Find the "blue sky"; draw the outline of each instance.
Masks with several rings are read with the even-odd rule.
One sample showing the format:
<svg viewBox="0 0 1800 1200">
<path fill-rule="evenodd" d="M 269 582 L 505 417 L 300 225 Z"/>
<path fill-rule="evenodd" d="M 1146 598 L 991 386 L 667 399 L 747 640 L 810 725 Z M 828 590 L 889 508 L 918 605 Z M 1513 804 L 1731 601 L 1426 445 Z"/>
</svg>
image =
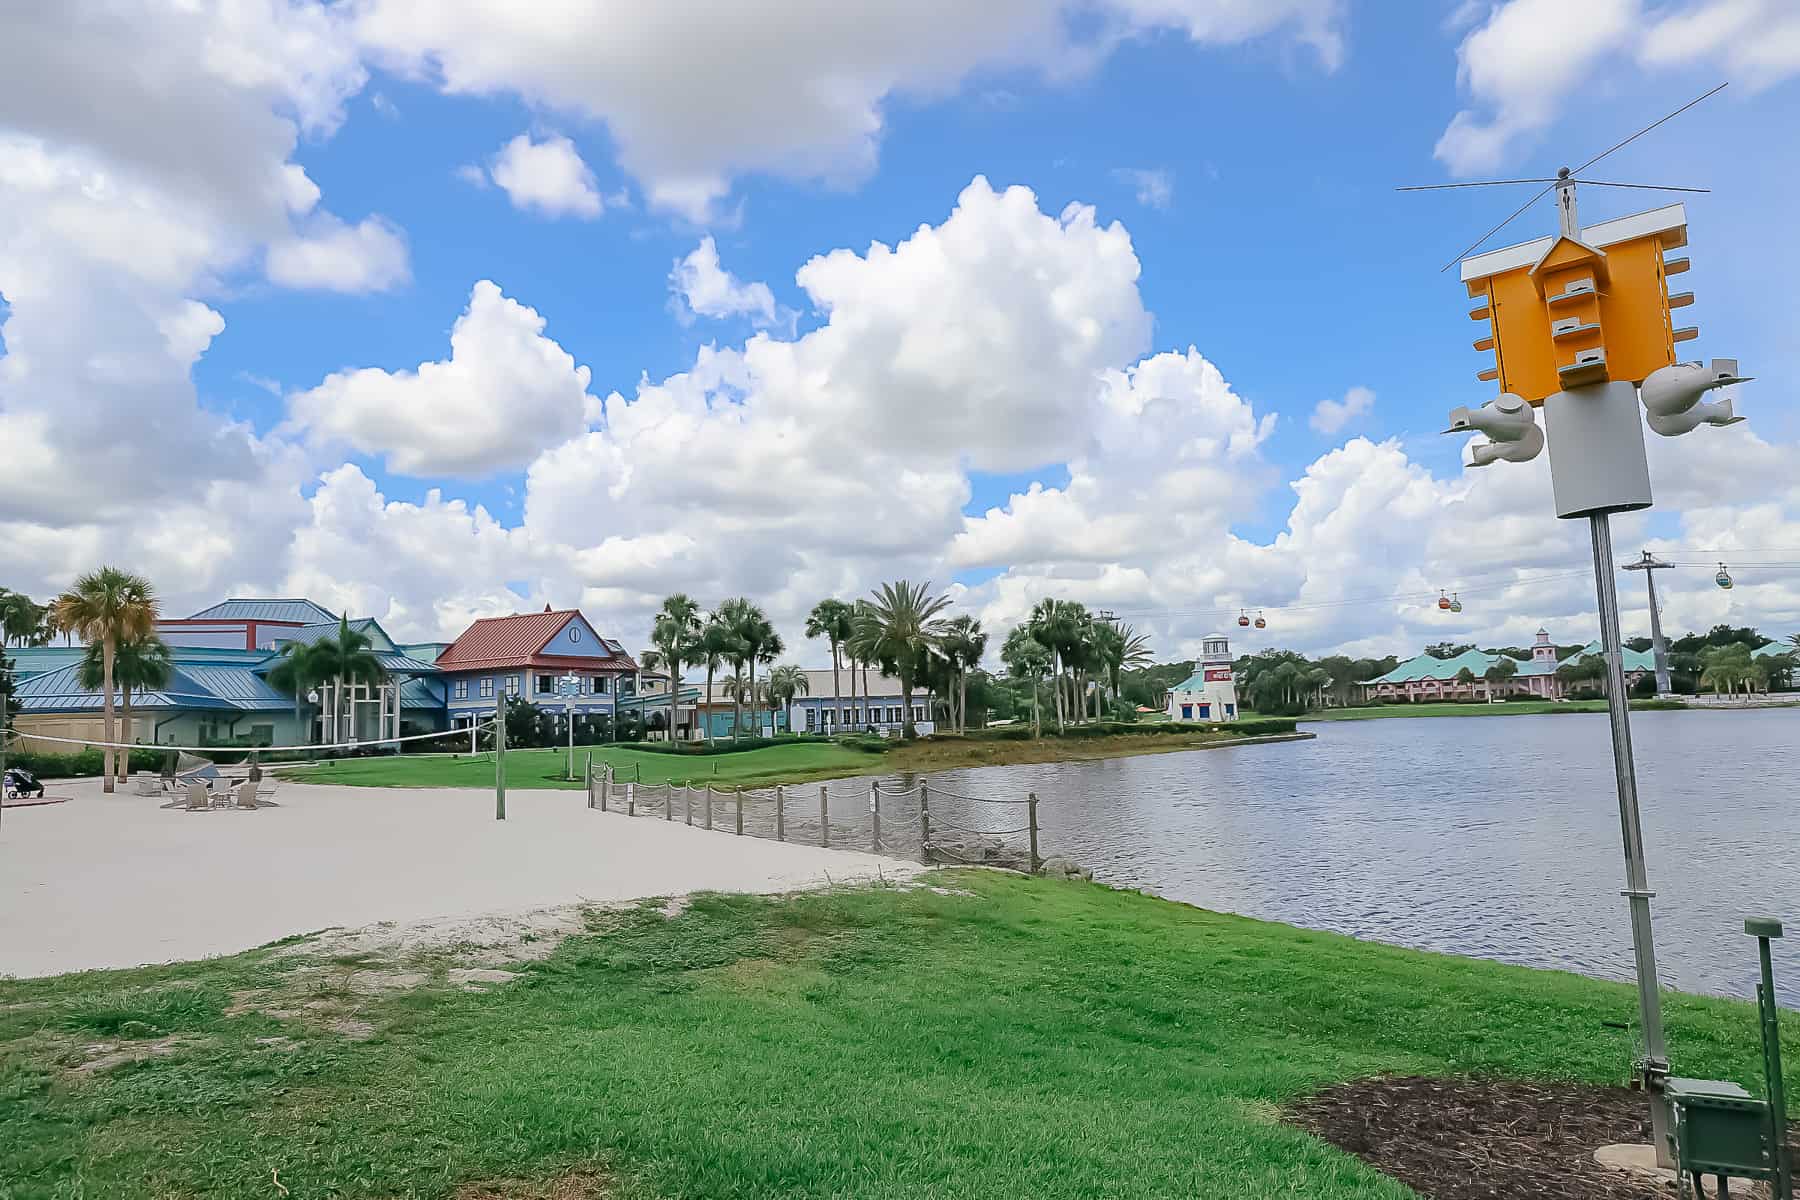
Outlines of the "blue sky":
<svg viewBox="0 0 1800 1200">
<path fill-rule="evenodd" d="M 766 283 L 782 313 L 766 336 L 795 342 L 831 322 L 794 276 L 814 256 L 905 242 L 920 225 L 943 227 L 973 178 L 1029 188 L 1045 218 L 1079 203 L 1128 232 L 1150 335 L 1134 354 L 1199 350 L 1252 420 L 1276 414 L 1250 455 L 1229 455 L 1229 501 L 1205 524 L 1168 530 L 1205 562 L 1041 548 L 1026 563 L 928 547 L 943 522 L 896 542 L 825 540 L 788 556 L 795 575 L 865 584 L 893 569 L 922 569 L 973 588 L 966 601 L 1001 624 L 1025 595 L 1060 578 L 1098 603 L 1135 604 L 1176 648 L 1218 610 L 1325 602 L 1281 534 L 1301 543 L 1292 482 L 1360 436 L 1371 448 L 1361 473 L 1393 472 L 1396 505 L 1409 477 L 1438 489 L 1420 511 L 1466 510 L 1475 530 L 1523 504 L 1518 481 L 1468 494 L 1460 440 L 1436 436 L 1450 406 L 1487 399 L 1460 283 L 1439 267 L 1524 198 L 1522 188 L 1397 195 L 1395 185 L 1498 175 L 1544 175 L 1587 156 L 1738 71 L 1729 90 L 1595 168 L 1604 178 L 1716 188 L 1688 201 L 1701 354 L 1737 353 L 1761 382 L 1745 399 L 1764 463 L 1800 436 L 1785 396 L 1800 359 L 1790 306 L 1769 299 L 1798 266 L 1788 210 L 1797 168 L 1781 139 L 1800 117 L 1793 63 L 1772 50 L 1744 66 L 1736 38 L 1705 40 L 1722 4 L 1606 2 L 1623 22 L 1572 31 L 1571 70 L 1592 78 L 1540 97 L 1512 81 L 1505 59 L 1528 54 L 1537 0 L 1495 5 L 1289 3 L 1294 15 L 1245 33 L 1225 19 L 1241 5 L 1184 0 L 1165 17 L 1132 0 L 1065 6 L 1068 37 L 1119 22 L 1078 57 L 1015 54 L 1000 28 L 989 51 L 936 78 L 928 49 L 873 89 L 872 162 L 744 166 L 720 149 L 723 191 L 704 206 L 659 203 L 643 132 L 682 128 L 660 93 L 615 103 L 534 81 L 531 61 L 466 66 L 486 31 L 454 21 L 422 34 L 416 7 L 397 0 L 355 7 L 296 4 L 269 20 L 316 19 L 333 38 L 335 119 L 314 122 L 281 159 L 302 169 L 322 198 L 308 220 L 380 218 L 404 237 L 403 279 L 298 284 L 240 251 L 199 257 L 186 276 L 156 286 L 207 305 L 223 322 L 191 367 L 193 412 L 250 424 L 258 453 L 295 471 L 255 559 L 216 570 L 173 559 L 193 582 L 171 589 L 339 587 L 338 601 L 384 610 L 401 636 L 434 634 L 468 613 L 573 593 L 633 628 L 650 592 L 588 567 L 556 571 L 625 529 L 633 540 L 619 555 L 689 537 L 651 572 L 660 582 L 683 555 L 715 560 L 691 584 L 696 590 L 750 588 L 772 565 L 730 562 L 719 512 L 684 520 L 623 515 L 589 499 L 587 542 L 530 530 L 526 458 L 451 473 L 395 471 L 392 440 L 359 450 L 302 419 L 293 399 L 345 370 L 409 371 L 449 356 L 449 336 L 479 279 L 543 318 L 542 335 L 592 374 L 586 390 L 595 399 L 688 372 L 705 346 L 736 353 L 758 332 L 748 315 L 686 320 L 671 301 L 671 267 L 710 235 L 731 278 Z M 355 544 L 354 529 L 282 541 L 281 529 L 322 528 L 320 490 L 343 464 L 355 464 L 386 508 L 460 501 L 487 509 L 509 546 L 481 568 L 495 575 L 452 604 L 380 577 L 374 566 L 318 560 L 322 546 Z M 592 219 L 522 210 L 504 188 L 460 177 L 520 135 L 569 138 L 606 210 Z M 1042 442 L 1041 461 L 1013 462 L 997 447 L 962 456 L 963 512 L 976 521 L 1034 483 L 1067 494 L 1092 433 Z M 1426 528 L 1409 544 L 1373 539 L 1359 596 L 1397 576 L 1452 587 L 1458 570 Z M 118 140 L 38 111 L 0 109 L 0 129 L 57 152 L 106 161 Z M 1632 530 L 1688 546 L 1734 525 L 1686 476 L 1670 492 L 1703 500 L 1669 506 Z M 1439 138 L 1460 110 L 1520 127 L 1479 165 L 1441 151 Z M 1410 638 L 1424 627 L 1402 619 L 1300 621 L 1313 645 Z M 1581 619 L 1580 588 L 1520 591 L 1508 620 Z M 1585 190 L 1588 221 L 1665 203 L 1663 194 Z M 1327 433 L 1308 423 L 1317 404 L 1369 389 L 1373 406 Z M 1776 506 L 1760 542 L 1786 546 L 1787 498 L 1753 490 L 1718 502 Z M 236 97 L 258 113 L 304 112 L 309 96 L 257 88 Z M 767 487 L 807 488 L 818 462 L 766 462 Z M 1800 617 L 1800 590 L 1771 581 L 1765 619 Z M 1549 524 L 1507 534 L 1577 555 L 1581 544 Z M 1538 236 L 1553 220 L 1546 200 L 1492 244 Z M 1775 3 L 1752 6 L 1772 46 L 1789 18 Z M 138 36 L 154 38 L 181 32 L 146 5 Z M 69 517 L 98 547 L 114 543 L 108 522 Z M 0 411 L 28 412 L 23 386 L 0 383 Z M 1680 19 L 1699 29 L 1673 51 L 1655 38 Z M 138 162 L 152 192 L 178 198 L 181 189 Z M 689 89 L 742 87 L 697 70 Z M 47 586 L 70 564 L 45 560 L 34 573 Z M 31 242 L 30 213 L 9 230 L 15 247 Z M 10 288 L 0 239 L 0 293 L 19 306 Z M 1140 580 L 1099 585 L 1109 566 Z M 856 413 L 833 446 L 855 445 Z"/>
</svg>

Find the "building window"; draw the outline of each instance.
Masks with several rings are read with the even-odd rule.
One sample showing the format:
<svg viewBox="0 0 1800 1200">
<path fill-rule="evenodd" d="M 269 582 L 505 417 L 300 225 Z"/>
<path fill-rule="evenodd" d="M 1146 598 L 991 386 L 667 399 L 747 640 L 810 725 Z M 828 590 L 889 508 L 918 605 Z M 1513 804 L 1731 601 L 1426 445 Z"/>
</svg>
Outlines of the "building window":
<svg viewBox="0 0 1800 1200">
<path fill-rule="evenodd" d="M 454 698 L 459 699 L 468 699 L 468 681 L 464 679 L 460 679 L 454 682 Z"/>
<path fill-rule="evenodd" d="M 806 726 L 809 731 L 813 730 L 816 726 L 818 722 L 818 715 L 815 709 L 808 707 L 806 710 Z"/>
<path fill-rule="evenodd" d="M 594 694 L 601 695 L 607 694 L 609 690 L 608 681 L 607 677 L 596 677 L 593 681 Z"/>
<path fill-rule="evenodd" d="M 1183 704 L 1181 707 L 1181 720 L 1191 720 L 1193 715 L 1193 706 L 1190 704 Z"/>
<path fill-rule="evenodd" d="M 491 677 L 483 677 L 479 682 L 479 695 L 483 698 L 492 698 L 495 694 L 495 680 Z"/>
<path fill-rule="evenodd" d="M 520 693 L 521 687 L 521 677 L 516 675 L 506 677 L 506 690 L 508 695 L 516 696 Z"/>
<path fill-rule="evenodd" d="M 912 711 L 912 718 L 915 722 L 924 720 L 925 714 L 922 706 L 913 706 Z"/>
<path fill-rule="evenodd" d="M 557 692 L 557 686 L 555 676 L 548 674 L 538 674 L 535 678 L 535 686 L 538 694 L 551 694 Z"/>
<path fill-rule="evenodd" d="M 1206 720 L 1210 719 L 1210 703 L 1203 703 L 1199 705 L 1199 715 L 1201 720 Z"/>
</svg>

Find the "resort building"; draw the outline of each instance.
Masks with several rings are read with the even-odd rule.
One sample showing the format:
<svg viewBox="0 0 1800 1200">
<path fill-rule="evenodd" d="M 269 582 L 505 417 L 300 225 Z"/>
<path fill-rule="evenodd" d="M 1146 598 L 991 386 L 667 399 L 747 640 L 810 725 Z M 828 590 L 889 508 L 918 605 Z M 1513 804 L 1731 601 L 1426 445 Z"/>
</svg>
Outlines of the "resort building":
<svg viewBox="0 0 1800 1200">
<path fill-rule="evenodd" d="M 639 666 L 618 642 L 605 640 L 578 610 L 553 610 L 547 606 L 542 612 L 478 620 L 437 655 L 433 666 L 444 683 L 449 727 L 462 729 L 494 715 L 501 695 L 562 712 L 567 705 L 575 714 L 614 716 L 622 707 L 637 706 L 636 681 Z M 560 680 L 565 675 L 576 676 L 576 692 L 565 699 Z"/>
<path fill-rule="evenodd" d="M 1191 676 L 1170 690 L 1164 711 L 1172 721 L 1235 721 L 1238 715 L 1234 676 L 1228 638 L 1223 634 L 1213 634 L 1203 639 L 1202 651 Z"/>
<path fill-rule="evenodd" d="M 1360 683 L 1367 701 L 1448 701 L 1498 698 L 1510 695 L 1525 695 L 1545 699 L 1561 699 L 1571 688 L 1556 673 L 1558 668 L 1604 652 L 1597 640 L 1559 659 L 1557 649 L 1546 629 L 1538 630 L 1527 661 L 1472 649 L 1447 659 L 1423 654 L 1400 664 L 1378 678 Z M 1647 676 L 1654 677 L 1654 658 L 1650 652 L 1625 649 L 1623 665 L 1628 689 Z M 1504 659 L 1514 664 L 1510 677 L 1489 679 L 1486 674 Z M 1473 679 L 1461 681 L 1457 678 L 1466 670 Z M 1597 686 L 1585 683 L 1574 686 Z"/>
<path fill-rule="evenodd" d="M 120 726 L 121 740 L 153 745 L 233 747 L 304 744 L 319 741 L 323 726 L 316 691 L 299 697 L 270 685 L 268 675 L 280 662 L 287 641 L 313 642 L 337 634 L 340 619 L 312 601 L 233 599 L 186 618 L 158 621 L 158 633 L 169 646 L 172 668 L 166 687 L 132 694 L 130 723 Z M 376 621 L 364 618 L 348 624 L 367 638 L 383 676 L 382 683 L 347 688 L 337 738 L 358 741 L 444 728 L 444 698 L 435 667 L 403 654 Z M 73 747 L 49 741 L 32 742 L 31 735 L 96 741 L 103 736 L 102 696 L 78 682 L 85 646 L 51 646 L 8 650 L 15 667 L 16 728 L 24 745 L 41 750 L 66 751 Z M 115 716 L 124 721 L 123 696 L 115 692 Z"/>
<path fill-rule="evenodd" d="M 807 690 L 793 699 L 785 715 L 793 731 L 828 735 L 840 732 L 860 732 L 872 729 L 886 736 L 898 736 L 905 722 L 905 708 L 899 678 L 862 668 L 853 672 L 843 668 L 836 673 L 843 693 L 841 704 L 833 698 L 833 672 L 829 669 L 810 669 L 803 672 L 808 684 Z M 935 731 L 926 690 L 916 685 L 912 699 L 912 720 L 918 734 L 927 734 Z"/>
</svg>

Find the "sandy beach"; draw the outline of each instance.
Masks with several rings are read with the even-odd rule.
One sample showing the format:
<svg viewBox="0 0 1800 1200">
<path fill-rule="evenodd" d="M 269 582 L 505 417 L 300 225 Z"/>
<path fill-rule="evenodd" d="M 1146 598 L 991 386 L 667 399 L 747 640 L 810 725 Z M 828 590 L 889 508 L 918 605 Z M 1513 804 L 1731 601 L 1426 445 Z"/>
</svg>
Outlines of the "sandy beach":
<svg viewBox="0 0 1800 1200">
<path fill-rule="evenodd" d="M 545 908 L 710 890 L 767 893 L 853 880 L 910 876 L 919 864 L 862 853 L 780 843 L 587 809 L 580 791 L 510 792 L 507 821 L 495 821 L 493 793 L 478 790 L 343 788 L 282 783 L 271 807 L 252 812 L 221 810 L 192 813 L 161 808 L 161 798 L 103 793 L 97 781 L 57 782 L 48 789 L 69 803 L 6 810 L 0 828 L 0 974 L 25 977 L 189 959 L 242 951 L 289 935 L 386 922 L 449 926 Z"/>
</svg>

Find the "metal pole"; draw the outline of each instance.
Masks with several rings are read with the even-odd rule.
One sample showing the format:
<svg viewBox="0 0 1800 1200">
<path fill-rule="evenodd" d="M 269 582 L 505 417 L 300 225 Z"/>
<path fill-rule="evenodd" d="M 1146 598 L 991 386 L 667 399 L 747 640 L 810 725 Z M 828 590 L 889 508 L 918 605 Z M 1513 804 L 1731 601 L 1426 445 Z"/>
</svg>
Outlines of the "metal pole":
<svg viewBox="0 0 1800 1200">
<path fill-rule="evenodd" d="M 1667 645 L 1661 630 L 1659 608 L 1654 580 L 1654 570 L 1668 569 L 1673 565 L 1656 559 L 1649 550 L 1644 550 L 1639 561 L 1624 565 L 1623 570 L 1643 572 L 1647 583 L 1657 694 L 1660 698 L 1672 693 L 1668 664 Z"/>
<path fill-rule="evenodd" d="M 1752 918 L 1745 923 L 1746 932 L 1758 938 L 1761 980 L 1758 990 L 1759 1009 L 1765 1053 L 1766 1097 L 1769 1109 L 1769 1134 L 1773 1150 L 1775 1174 L 1773 1191 L 1777 1200 L 1791 1200 L 1793 1184 L 1793 1161 L 1786 1147 L 1786 1116 L 1783 1073 L 1781 1063 L 1779 1014 L 1774 987 L 1770 938 L 1783 936 L 1782 925 L 1776 920 Z"/>
<path fill-rule="evenodd" d="M 566 718 L 568 729 L 567 773 L 569 779 L 574 780 L 573 761 L 574 735 L 572 696 L 566 705 Z"/>
<path fill-rule="evenodd" d="M 1035 792 L 1028 792 L 1028 820 L 1030 863 L 1030 873 L 1034 875 L 1038 873 L 1041 865 L 1038 834 L 1039 832 L 1037 811 L 1038 799 Z"/>
<path fill-rule="evenodd" d="M 713 789 L 710 782 L 706 785 L 704 807 L 704 828 L 710 831 L 713 827 Z"/>
<path fill-rule="evenodd" d="M 871 787 L 872 837 L 871 841 L 872 849 L 875 853 L 879 853 L 881 848 L 881 825 L 880 790 L 879 783 L 877 780 Z"/>
<path fill-rule="evenodd" d="M 820 839 L 820 847 L 829 847 L 829 829 L 827 788 L 824 784 L 819 787 L 819 804 L 821 824 Z"/>
<path fill-rule="evenodd" d="M 1590 533 L 1603 647 L 1608 675 L 1607 699 L 1625 860 L 1627 889 L 1622 893 L 1629 901 L 1645 1061 L 1642 1065 L 1644 1087 L 1651 1097 L 1653 1140 L 1660 1165 L 1668 1156 L 1669 1113 L 1662 1092 L 1669 1068 L 1662 1017 L 1649 901 L 1654 894 L 1649 890 L 1639 811 L 1629 720 L 1629 702 L 1625 687 L 1609 516 L 1605 512 L 1590 514 Z"/>
<path fill-rule="evenodd" d="M 506 820 L 506 787 L 505 764 L 506 738 L 505 709 L 505 694 L 497 695 L 495 736 L 496 742 L 496 820 Z"/>
<path fill-rule="evenodd" d="M 784 786 L 778 785 L 775 790 L 776 802 L 776 832 L 778 841 L 785 841 L 785 818 L 784 813 L 785 807 Z"/>
<path fill-rule="evenodd" d="M 736 790 L 735 798 L 736 818 L 736 827 L 735 831 L 737 836 L 742 836 L 743 832 L 744 804 L 742 786 Z"/>
</svg>

